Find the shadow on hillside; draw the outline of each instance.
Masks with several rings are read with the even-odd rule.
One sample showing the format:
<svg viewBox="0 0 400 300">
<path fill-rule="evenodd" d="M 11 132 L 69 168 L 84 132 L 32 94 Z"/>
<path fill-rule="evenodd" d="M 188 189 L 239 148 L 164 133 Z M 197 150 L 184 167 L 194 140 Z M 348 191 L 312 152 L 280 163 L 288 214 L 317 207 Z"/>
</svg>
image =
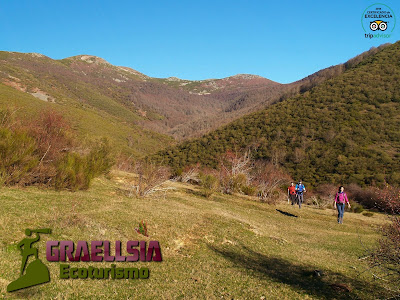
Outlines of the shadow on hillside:
<svg viewBox="0 0 400 300">
<path fill-rule="evenodd" d="M 378 291 L 382 288 L 373 284 L 361 281 L 355 278 L 351 278 L 343 274 L 323 271 L 323 276 L 315 276 L 316 267 L 310 266 L 298 265 L 281 258 L 271 257 L 254 251 L 243 245 L 229 248 L 223 247 L 216 247 L 212 245 L 207 245 L 210 249 L 234 263 L 237 267 L 252 270 L 254 275 L 262 279 L 268 278 L 292 287 L 298 290 L 317 297 L 325 299 L 359 299 L 360 296 L 354 293 L 355 290 L 360 290 Z M 374 295 L 371 292 L 370 296 Z"/>
<path fill-rule="evenodd" d="M 204 198 L 205 197 L 203 192 L 201 191 L 191 189 L 187 188 L 186 187 L 184 191 L 188 194 L 190 194 L 195 196 Z"/>
<path fill-rule="evenodd" d="M 285 211 L 279 210 L 281 209 L 276 209 L 276 211 L 280 212 L 282 214 L 287 215 L 285 216 L 296 217 L 297 219 L 298 216 Z"/>
</svg>

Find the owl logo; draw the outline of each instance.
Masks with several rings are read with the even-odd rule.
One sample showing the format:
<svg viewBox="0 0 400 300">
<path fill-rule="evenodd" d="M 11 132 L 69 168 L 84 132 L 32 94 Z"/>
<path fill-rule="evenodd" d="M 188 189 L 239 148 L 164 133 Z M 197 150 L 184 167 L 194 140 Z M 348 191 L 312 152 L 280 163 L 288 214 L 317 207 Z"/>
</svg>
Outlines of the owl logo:
<svg viewBox="0 0 400 300">
<path fill-rule="evenodd" d="M 376 20 L 372 22 L 370 22 L 370 29 L 373 31 L 379 30 L 384 31 L 387 29 L 387 22 L 385 22 L 380 20 Z"/>
</svg>

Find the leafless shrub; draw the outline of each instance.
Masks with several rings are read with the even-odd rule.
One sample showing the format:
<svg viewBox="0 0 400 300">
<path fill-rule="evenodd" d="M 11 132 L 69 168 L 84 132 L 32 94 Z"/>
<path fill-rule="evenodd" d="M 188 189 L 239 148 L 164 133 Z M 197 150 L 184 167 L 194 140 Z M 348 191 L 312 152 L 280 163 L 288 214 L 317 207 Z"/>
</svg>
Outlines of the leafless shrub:
<svg viewBox="0 0 400 300">
<path fill-rule="evenodd" d="M 259 199 L 263 202 L 267 202 L 273 204 L 283 198 L 279 189 L 282 184 L 290 182 L 291 179 L 289 175 L 284 172 L 278 167 L 270 162 L 262 161 L 258 161 L 254 166 L 252 174 L 253 180 L 253 184 L 257 186 L 259 190 L 258 195 Z"/>
<path fill-rule="evenodd" d="M 380 191 L 376 188 L 370 187 L 365 187 L 363 188 L 353 183 L 346 187 L 346 190 L 349 197 L 350 198 L 356 202 L 363 205 L 363 207 L 371 209 L 372 208 L 377 208 L 377 205 L 380 200 L 378 196 L 378 191 Z"/>
<path fill-rule="evenodd" d="M 386 189 L 382 190 L 379 194 L 380 203 L 385 205 L 384 211 L 392 211 L 388 216 L 391 221 L 389 225 L 384 226 L 381 230 L 382 236 L 378 243 L 377 248 L 373 250 L 369 256 L 369 261 L 374 271 L 374 276 L 384 282 L 388 290 L 390 290 L 393 294 L 393 299 L 397 299 L 400 298 L 400 288 L 399 290 L 400 282 L 400 188 L 387 187 Z"/>
<path fill-rule="evenodd" d="M 128 172 L 133 172 L 134 168 L 134 161 L 132 157 L 132 155 L 128 156 L 121 154 L 120 154 L 116 160 L 115 167 L 118 170 Z"/>
<path fill-rule="evenodd" d="M 170 179 L 170 172 L 169 168 L 164 166 L 158 165 L 152 162 L 142 161 L 138 161 L 135 166 L 135 172 L 138 175 L 134 183 L 128 187 L 129 191 L 129 196 L 145 197 L 156 192 L 170 190 L 171 188 L 161 186 Z"/>
<path fill-rule="evenodd" d="M 309 196 L 312 204 L 317 207 L 323 209 L 329 207 L 333 203 L 335 196 L 338 191 L 338 186 L 331 184 L 322 184 L 317 187 L 316 188 L 314 194 Z"/>
<path fill-rule="evenodd" d="M 239 192 L 242 186 L 248 184 L 251 180 L 250 172 L 253 166 L 253 160 L 250 155 L 250 151 L 248 150 L 242 153 L 238 152 L 227 151 L 220 159 L 219 174 L 219 179 L 221 188 L 223 193 L 230 194 L 234 192 Z"/>
<path fill-rule="evenodd" d="M 200 182 L 199 171 L 199 164 L 196 164 L 198 165 L 186 167 L 183 171 L 180 177 L 180 181 L 184 183 L 192 183 L 197 184 Z"/>
</svg>

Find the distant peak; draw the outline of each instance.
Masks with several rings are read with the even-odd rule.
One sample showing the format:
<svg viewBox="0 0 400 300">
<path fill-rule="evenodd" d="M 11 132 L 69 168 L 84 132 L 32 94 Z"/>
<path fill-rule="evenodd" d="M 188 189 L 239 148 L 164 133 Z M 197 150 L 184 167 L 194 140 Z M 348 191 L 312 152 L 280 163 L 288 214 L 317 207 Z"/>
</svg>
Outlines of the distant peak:
<svg viewBox="0 0 400 300">
<path fill-rule="evenodd" d="M 264 77 L 258 75 L 248 74 L 239 74 L 232 76 L 231 76 L 227 78 L 243 79 L 247 80 L 252 79 L 264 79 Z"/>
<path fill-rule="evenodd" d="M 80 60 L 84 61 L 88 63 L 101 64 L 106 64 L 110 65 L 111 64 L 104 59 L 96 56 L 90 55 L 78 55 L 76 56 L 68 57 L 71 59 Z"/>
<path fill-rule="evenodd" d="M 165 79 L 168 81 L 181 81 L 183 80 L 177 77 L 169 77 Z"/>
<path fill-rule="evenodd" d="M 47 57 L 45 55 L 38 53 L 26 53 L 34 57 Z"/>
</svg>

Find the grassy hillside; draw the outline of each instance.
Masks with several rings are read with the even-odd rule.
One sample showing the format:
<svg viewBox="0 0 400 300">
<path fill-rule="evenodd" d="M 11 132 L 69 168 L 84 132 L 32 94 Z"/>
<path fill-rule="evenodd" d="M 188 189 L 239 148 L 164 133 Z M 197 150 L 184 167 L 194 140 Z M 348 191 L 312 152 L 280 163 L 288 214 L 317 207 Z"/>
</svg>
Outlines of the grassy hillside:
<svg viewBox="0 0 400 300">
<path fill-rule="evenodd" d="M 166 162 L 175 167 L 179 167 L 198 162 L 213 167 L 217 166 L 218 156 L 230 149 L 252 147 L 254 158 L 265 159 L 281 165 L 296 179 L 301 178 L 309 184 L 316 184 L 325 182 L 342 183 L 354 182 L 360 184 L 400 184 L 400 92 L 398 87 L 400 80 L 400 41 L 387 47 L 336 77 L 324 82 L 299 96 L 281 102 L 266 109 L 246 116 L 220 129 L 194 140 L 185 142 L 177 146 L 158 153 L 155 158 Z"/>
<path fill-rule="evenodd" d="M 340 74 L 349 67 L 358 63 L 372 54 L 381 50 L 385 45 L 366 52 L 345 63 L 319 71 L 297 82 L 289 84 L 281 84 L 256 75 L 240 74 L 220 79 L 197 80 L 193 81 L 174 78 L 153 78 L 127 67 L 114 66 L 103 59 L 92 55 L 79 55 L 59 60 L 54 60 L 38 53 L 24 53 L 0 51 L 0 82 L 44 101 L 92 110 L 102 115 L 106 115 L 128 124 L 138 124 L 144 128 L 181 139 L 197 136 L 228 123 L 248 113 L 256 111 L 277 101 L 304 92 L 326 80 Z"/>
<path fill-rule="evenodd" d="M 74 131 L 81 141 L 92 140 L 102 137 L 108 137 L 115 149 L 129 155 L 131 154 L 137 157 L 149 153 L 154 152 L 173 142 L 171 138 L 154 132 L 149 131 L 131 123 L 125 122 L 118 118 L 106 113 L 87 106 L 79 105 L 46 102 L 26 93 L 0 83 L 0 109 L 4 109 L 8 108 L 17 109 L 17 113 L 23 118 L 33 118 L 40 110 L 53 109 L 63 114 L 72 125 Z"/>
<path fill-rule="evenodd" d="M 1 254 L 0 267 L 0 297 L 10 299 L 38 298 L 42 299 L 57 298 L 139 298 L 192 299 L 196 298 L 221 299 L 374 299 L 387 296 L 380 284 L 367 269 L 366 261 L 358 258 L 365 256 L 366 247 L 372 247 L 379 236 L 377 227 L 386 222 L 386 217 L 376 212 L 371 218 L 360 214 L 345 213 L 344 225 L 337 225 L 334 210 L 320 210 L 305 206 L 300 210 L 284 203 L 274 206 L 254 201 L 248 197 L 217 194 L 210 199 L 202 198 L 195 186 L 177 183 L 167 183 L 175 190 L 148 198 L 127 198 L 125 186 L 132 179 L 130 174 L 118 172 L 111 175 L 111 179 L 96 179 L 90 191 L 73 193 L 42 190 L 32 187 L 24 189 L 11 188 L 3 189 L 1 194 L 0 225 Z M 117 263 L 117 266 L 130 267 L 147 266 L 151 271 L 149 280 L 123 280 L 59 279 L 59 262 L 48 263 L 45 257 L 45 243 L 49 240 L 120 240 L 124 243 L 129 240 L 159 240 L 164 261 L 160 263 Z M 51 275 L 50 283 L 11 293 L 6 292 L 6 286 L 17 277 L 21 258 L 15 246 L 24 236 L 24 228 L 53 228 L 53 235 L 43 235 L 39 247 L 39 255 L 49 268 Z M 147 222 L 149 237 L 140 236 L 134 229 L 142 219 Z M 82 263 L 70 263 L 82 267 L 109 267 L 111 263 Z M 320 270 L 323 274 L 322 278 L 313 276 L 314 270 Z M 287 216 L 276 209 L 298 216 Z"/>
</svg>

